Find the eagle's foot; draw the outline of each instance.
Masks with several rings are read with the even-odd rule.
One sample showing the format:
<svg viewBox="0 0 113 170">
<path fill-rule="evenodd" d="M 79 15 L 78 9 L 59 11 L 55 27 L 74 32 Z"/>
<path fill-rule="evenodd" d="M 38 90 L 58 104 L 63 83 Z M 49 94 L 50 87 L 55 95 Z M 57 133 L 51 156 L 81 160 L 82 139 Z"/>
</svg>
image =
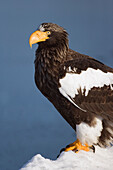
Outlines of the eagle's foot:
<svg viewBox="0 0 113 170">
<path fill-rule="evenodd" d="M 87 152 L 91 150 L 93 150 L 94 154 L 95 152 L 95 148 L 92 144 L 92 146 L 87 145 L 89 144 L 82 145 L 80 141 L 79 140 L 78 138 L 76 141 L 66 146 L 66 148 L 61 149 L 60 154 L 63 150 L 64 151 L 66 152 L 71 150 L 75 152 L 76 153 L 77 153 L 81 150 L 87 151 Z M 59 158 L 59 155 L 58 156 Z"/>
<path fill-rule="evenodd" d="M 88 151 L 86 152 L 90 151 L 91 147 L 89 146 L 87 145 L 89 144 L 82 145 L 80 141 L 79 140 L 78 138 L 76 141 L 71 144 L 67 145 L 65 149 L 65 151 L 67 151 L 71 150 L 77 153 L 78 152 L 81 150 Z"/>
</svg>

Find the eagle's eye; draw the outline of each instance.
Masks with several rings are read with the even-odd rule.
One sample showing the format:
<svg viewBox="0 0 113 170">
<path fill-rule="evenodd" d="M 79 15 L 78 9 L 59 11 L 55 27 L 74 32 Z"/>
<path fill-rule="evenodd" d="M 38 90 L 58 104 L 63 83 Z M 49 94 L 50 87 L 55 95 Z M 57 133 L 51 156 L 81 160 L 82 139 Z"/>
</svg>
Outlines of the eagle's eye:
<svg viewBox="0 0 113 170">
<path fill-rule="evenodd" d="M 52 33 L 49 31 L 46 32 L 48 36 L 49 35 Z"/>
</svg>

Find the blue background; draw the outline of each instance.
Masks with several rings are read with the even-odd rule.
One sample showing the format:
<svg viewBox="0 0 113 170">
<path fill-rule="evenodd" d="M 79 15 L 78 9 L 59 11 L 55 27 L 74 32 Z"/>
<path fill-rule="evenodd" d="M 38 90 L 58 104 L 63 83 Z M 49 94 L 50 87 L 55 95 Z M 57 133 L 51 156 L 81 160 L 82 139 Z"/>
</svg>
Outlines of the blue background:
<svg viewBox="0 0 113 170">
<path fill-rule="evenodd" d="M 30 159 L 34 155 L 39 153 L 48 158 L 55 159 L 58 154 L 60 149 L 69 143 L 73 142 L 76 137 L 73 130 L 47 100 L 37 89 L 34 82 L 34 67 L 35 51 L 38 45 L 34 45 L 32 51 L 29 46 L 28 40 L 31 33 L 36 30 L 39 25 L 44 22 L 53 22 L 62 26 L 68 31 L 70 48 L 77 51 L 94 57 L 112 67 L 113 67 L 113 0 L 72 0 L 48 0 L 44 1 L 38 0 L 0 0 L 0 170 L 14 170 L 18 169 Z"/>
</svg>

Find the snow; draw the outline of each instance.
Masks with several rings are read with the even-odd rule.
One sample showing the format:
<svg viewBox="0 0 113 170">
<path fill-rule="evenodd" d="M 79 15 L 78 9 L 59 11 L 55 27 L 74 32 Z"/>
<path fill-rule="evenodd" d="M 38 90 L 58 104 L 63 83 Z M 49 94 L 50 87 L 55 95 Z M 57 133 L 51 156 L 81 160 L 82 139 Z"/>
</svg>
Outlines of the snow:
<svg viewBox="0 0 113 170">
<path fill-rule="evenodd" d="M 74 153 L 73 151 L 63 152 L 61 153 L 60 157 L 55 160 L 53 160 L 47 159 L 43 157 L 39 154 L 38 154 L 31 159 L 25 166 L 20 169 L 23 170 L 102 170 L 109 170 L 113 169 L 113 147 L 109 148 L 101 148 L 97 146 L 95 147 L 96 151 L 95 153 L 83 151 L 81 151 L 78 153 Z"/>
</svg>

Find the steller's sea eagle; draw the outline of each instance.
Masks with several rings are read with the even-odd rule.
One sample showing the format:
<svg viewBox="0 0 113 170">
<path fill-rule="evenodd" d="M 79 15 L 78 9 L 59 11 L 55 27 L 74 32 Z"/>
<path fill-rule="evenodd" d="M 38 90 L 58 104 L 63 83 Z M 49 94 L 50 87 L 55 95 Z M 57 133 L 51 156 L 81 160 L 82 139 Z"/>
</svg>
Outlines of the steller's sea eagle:
<svg viewBox="0 0 113 170">
<path fill-rule="evenodd" d="M 29 41 L 30 45 L 37 43 L 39 45 L 36 51 L 35 68 L 35 83 L 38 88 L 42 93 L 55 107 L 58 111 L 76 132 L 77 140 L 73 143 L 67 146 L 64 150 L 66 151 L 70 150 L 77 151 L 82 150 L 89 151 L 91 147 L 94 151 L 94 145 L 98 145 L 101 147 L 112 146 L 113 142 L 113 69 L 107 66 L 93 58 L 83 54 L 74 51 L 69 48 L 68 39 L 68 34 L 65 29 L 61 27 L 56 24 L 50 23 L 43 23 L 39 26 L 38 30 L 31 34 Z"/>
</svg>

